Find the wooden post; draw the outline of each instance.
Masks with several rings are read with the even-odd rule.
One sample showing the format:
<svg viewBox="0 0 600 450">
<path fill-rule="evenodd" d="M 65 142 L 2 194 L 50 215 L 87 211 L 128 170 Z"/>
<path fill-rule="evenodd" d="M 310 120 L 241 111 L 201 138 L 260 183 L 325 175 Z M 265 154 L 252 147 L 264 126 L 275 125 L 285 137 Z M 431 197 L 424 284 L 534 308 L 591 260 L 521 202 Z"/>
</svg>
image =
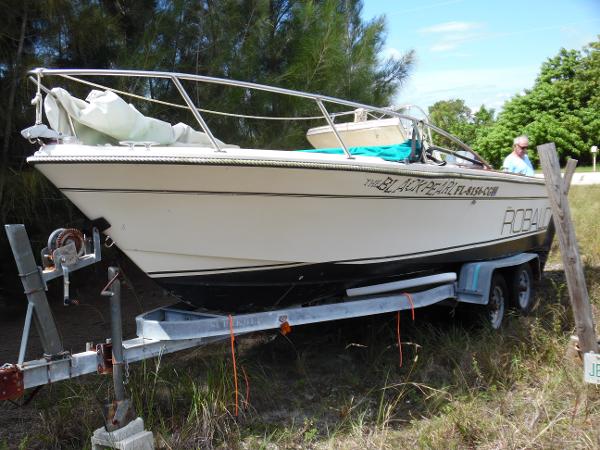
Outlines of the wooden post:
<svg viewBox="0 0 600 450">
<path fill-rule="evenodd" d="M 578 161 L 569 157 L 566 164 L 565 171 L 563 179 L 563 189 L 566 196 L 569 191 L 571 183 Z"/>
<path fill-rule="evenodd" d="M 591 351 L 597 353 L 598 348 L 591 306 L 585 280 L 584 272 L 580 256 L 566 192 L 566 188 L 561 177 L 558 157 L 554 143 L 547 143 L 537 147 L 545 179 L 545 183 L 553 213 L 553 218 L 558 235 L 564 269 L 581 351 L 586 353 Z"/>
<path fill-rule="evenodd" d="M 552 245 L 556 230 L 553 219 L 551 219 L 547 227 L 545 240 L 543 245 L 544 251 L 540 255 L 540 269 L 543 273 Z M 563 189 L 565 196 L 568 194 L 574 172 L 578 162 L 578 160 L 568 158 L 563 179 Z"/>
</svg>

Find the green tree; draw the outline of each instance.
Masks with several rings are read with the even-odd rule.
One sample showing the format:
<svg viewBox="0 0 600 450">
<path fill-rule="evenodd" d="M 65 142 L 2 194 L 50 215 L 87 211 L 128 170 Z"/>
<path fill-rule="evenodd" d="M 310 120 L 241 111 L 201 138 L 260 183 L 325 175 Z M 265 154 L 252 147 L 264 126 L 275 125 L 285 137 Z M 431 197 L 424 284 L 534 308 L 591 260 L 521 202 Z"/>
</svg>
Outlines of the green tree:
<svg viewBox="0 0 600 450">
<path fill-rule="evenodd" d="M 494 123 L 494 109 L 486 109 L 483 104 L 478 111 L 473 114 L 471 110 L 462 99 L 453 99 L 435 102 L 428 110 L 430 121 L 435 125 L 451 133 L 467 144 L 472 146 L 481 132 L 487 127 Z M 452 148 L 456 146 L 448 139 L 434 133 L 433 137 L 436 144 L 446 147 Z"/>
<path fill-rule="evenodd" d="M 237 79 L 301 90 L 306 90 L 381 105 L 388 105 L 412 67 L 413 52 L 408 52 L 403 58 L 381 61 L 378 57 L 385 43 L 385 20 L 379 17 L 367 22 L 361 18 L 362 0 L 174 0 L 42 0 L 0 0 L 2 29 L 0 36 L 0 118 L 3 133 L 0 175 L 0 202 L 3 218 L 15 217 L 16 207 L 24 202 L 4 200 L 4 187 L 19 184 L 6 182 L 9 176 L 18 177 L 26 156 L 33 148 L 20 135 L 20 130 L 32 124 L 34 113 L 30 100 L 34 93 L 26 74 L 33 67 L 122 68 L 174 71 Z M 220 86 L 204 85 L 197 87 L 187 86 L 198 107 L 244 114 L 292 116 L 321 114 L 314 103 L 242 89 L 224 89 Z M 312 122 L 284 124 L 278 128 L 271 122 L 227 118 L 207 114 L 206 119 L 217 136 L 227 141 L 257 147 L 280 147 L 306 145 L 304 131 Z M 122 80 L 114 87 L 161 99 L 182 103 L 180 96 L 168 80 L 141 81 L 132 78 Z M 155 104 L 135 103 L 142 111 L 171 122 L 183 121 L 194 125 L 194 118 L 185 110 L 170 110 Z M 72 88 L 75 95 L 85 98 L 90 87 Z"/>
<path fill-rule="evenodd" d="M 401 59 L 378 60 L 385 38 L 385 24 L 382 17 L 365 23 L 360 16 L 363 2 L 355 0 L 341 2 L 333 0 L 313 1 L 281 0 L 276 1 L 224 0 L 216 6 L 211 2 L 198 2 L 181 1 L 173 3 L 161 12 L 173 33 L 167 41 L 175 42 L 172 70 L 237 79 L 319 93 L 382 105 L 388 104 L 412 66 L 413 52 L 409 52 Z M 312 116 L 321 114 L 315 104 L 307 101 L 260 92 L 203 85 L 194 93 L 197 103 L 208 109 L 219 109 L 245 114 L 285 116 Z M 244 145 L 281 148 L 305 145 L 304 132 L 309 123 L 285 123 L 276 125 L 247 119 L 233 120 L 215 116 L 208 116 L 209 125 L 224 139 Z M 166 92 L 166 96 L 178 97 L 176 92 Z"/>
<path fill-rule="evenodd" d="M 525 134 L 529 135 L 532 146 L 554 141 L 562 161 L 568 156 L 574 157 L 586 164 L 590 159 L 590 146 L 598 144 L 600 133 L 600 41 L 595 41 L 581 51 L 561 49 L 558 55 L 543 63 L 539 74 L 532 89 L 507 101 L 496 123 L 478 135 L 474 146 L 496 166 L 500 165 L 503 157 L 509 153 L 514 136 Z M 537 162 L 537 153 L 530 152 L 530 159 Z"/>
<path fill-rule="evenodd" d="M 471 119 L 471 110 L 466 105 L 464 100 L 460 99 L 454 99 L 439 101 L 430 106 L 428 110 L 430 119 L 433 124 L 441 128 L 450 132 L 458 123 L 468 123 Z"/>
</svg>

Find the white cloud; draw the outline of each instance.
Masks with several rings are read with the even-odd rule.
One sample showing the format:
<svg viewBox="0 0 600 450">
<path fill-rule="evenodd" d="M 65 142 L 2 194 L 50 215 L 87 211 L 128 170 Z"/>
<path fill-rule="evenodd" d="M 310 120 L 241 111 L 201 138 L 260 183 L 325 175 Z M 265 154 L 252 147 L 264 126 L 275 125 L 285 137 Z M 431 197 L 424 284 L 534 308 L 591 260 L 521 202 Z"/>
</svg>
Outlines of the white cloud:
<svg viewBox="0 0 600 450">
<path fill-rule="evenodd" d="M 490 32 L 485 29 L 485 23 L 479 22 L 446 22 L 419 29 L 420 33 L 439 39 L 429 47 L 431 52 L 446 52 L 455 49 L 468 42 L 480 41 L 492 39 L 502 39 L 512 36 L 517 36 L 550 31 L 557 30 L 572 44 L 564 46 L 574 48 L 580 47 L 594 40 L 595 36 L 589 27 L 584 27 L 583 24 L 597 23 L 600 19 L 595 18 L 589 20 L 556 25 L 549 25 L 509 31 L 495 32 Z"/>
<path fill-rule="evenodd" d="M 484 35 L 481 31 L 486 24 L 478 22 L 466 22 L 455 21 L 451 22 L 441 23 L 419 29 L 418 31 L 423 34 L 432 36 L 436 40 L 429 49 L 433 52 L 445 52 L 456 49 L 466 42 L 480 39 Z"/>
<path fill-rule="evenodd" d="M 423 28 L 417 30 L 422 33 L 446 33 L 465 32 L 474 30 L 482 27 L 484 25 L 482 23 L 468 22 L 458 22 L 455 21 L 451 22 L 447 22 Z"/>
<path fill-rule="evenodd" d="M 433 45 L 430 49 L 431 51 L 436 52 L 443 52 L 455 49 L 458 45 L 458 43 L 448 41 L 444 42 L 443 41 Z"/>
<path fill-rule="evenodd" d="M 463 44 L 467 42 L 477 40 L 481 38 L 482 34 L 466 33 L 457 33 L 453 34 L 449 34 L 443 35 L 439 41 L 430 47 L 431 52 L 446 52 L 450 50 L 454 50 Z"/>
<path fill-rule="evenodd" d="M 459 51 L 454 51 L 452 52 L 448 51 L 443 54 L 435 56 L 439 60 L 447 59 L 468 58 L 474 58 L 473 54 L 469 52 Z"/>
<path fill-rule="evenodd" d="M 437 70 L 424 72 L 416 71 L 401 91 L 394 103 L 402 104 L 413 103 L 425 108 L 440 100 L 463 99 L 474 112 L 483 104 L 489 108 L 500 109 L 507 99 L 518 93 L 522 93 L 523 85 L 532 86 L 539 68 L 535 66 L 516 66 L 501 68 Z"/>
</svg>

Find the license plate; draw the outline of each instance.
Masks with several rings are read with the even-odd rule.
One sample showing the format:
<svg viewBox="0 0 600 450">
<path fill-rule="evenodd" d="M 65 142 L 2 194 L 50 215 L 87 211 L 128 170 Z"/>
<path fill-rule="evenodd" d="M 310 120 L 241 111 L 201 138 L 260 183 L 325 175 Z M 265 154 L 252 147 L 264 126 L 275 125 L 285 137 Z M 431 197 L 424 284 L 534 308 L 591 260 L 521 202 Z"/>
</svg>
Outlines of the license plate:
<svg viewBox="0 0 600 450">
<path fill-rule="evenodd" d="M 588 383 L 600 384 L 600 354 L 596 354 L 591 352 L 584 354 L 584 381 Z"/>
</svg>

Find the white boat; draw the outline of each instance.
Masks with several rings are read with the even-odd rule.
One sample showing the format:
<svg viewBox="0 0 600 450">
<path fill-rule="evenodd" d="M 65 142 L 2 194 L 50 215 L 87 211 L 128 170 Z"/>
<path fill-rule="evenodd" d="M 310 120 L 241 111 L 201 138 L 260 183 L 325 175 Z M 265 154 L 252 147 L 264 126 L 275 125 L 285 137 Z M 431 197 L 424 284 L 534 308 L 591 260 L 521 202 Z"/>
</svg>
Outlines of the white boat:
<svg viewBox="0 0 600 450">
<path fill-rule="evenodd" d="M 468 261 L 501 257 L 525 251 L 542 252 L 545 234 L 551 215 L 543 180 L 495 171 L 461 142 L 423 120 L 390 110 L 312 94 L 230 80 L 161 72 L 37 69 L 31 73 L 39 87 L 37 125 L 23 132 L 29 139 L 40 142 L 40 148 L 28 160 L 90 219 L 106 224 L 103 231 L 146 274 L 187 301 L 214 309 L 236 311 L 315 301 L 342 294 L 346 289 L 405 277 L 411 274 L 451 268 Z M 327 125 L 308 132 L 308 136 L 325 135 L 336 138 L 338 149 L 303 151 L 266 150 L 228 146 L 214 137 L 179 80 L 234 86 L 302 97 L 318 104 Z M 98 75 L 166 78 L 173 81 L 204 132 L 171 127 L 139 115 L 129 121 L 108 110 L 91 111 L 107 105 L 101 102 L 116 95 L 111 91 L 94 94 L 88 102 L 71 104 L 41 83 L 66 76 L 73 80 Z M 408 120 L 412 127 L 399 131 L 400 141 L 362 147 L 346 144 L 343 131 L 362 128 L 368 133 Z M 336 124 L 324 105 L 332 104 L 379 115 L 375 120 Z M 464 147 L 461 153 L 434 146 L 427 136 L 429 129 L 442 133 Z M 41 126 L 41 91 L 47 92 L 47 113 L 54 130 Z M 438 155 L 448 153 L 461 164 L 443 164 Z M 111 144 L 99 145 L 95 140 L 108 132 Z M 135 136 L 124 139 L 119 128 L 135 130 Z M 112 124 L 102 126 L 89 118 L 100 119 L 112 118 Z"/>
</svg>

